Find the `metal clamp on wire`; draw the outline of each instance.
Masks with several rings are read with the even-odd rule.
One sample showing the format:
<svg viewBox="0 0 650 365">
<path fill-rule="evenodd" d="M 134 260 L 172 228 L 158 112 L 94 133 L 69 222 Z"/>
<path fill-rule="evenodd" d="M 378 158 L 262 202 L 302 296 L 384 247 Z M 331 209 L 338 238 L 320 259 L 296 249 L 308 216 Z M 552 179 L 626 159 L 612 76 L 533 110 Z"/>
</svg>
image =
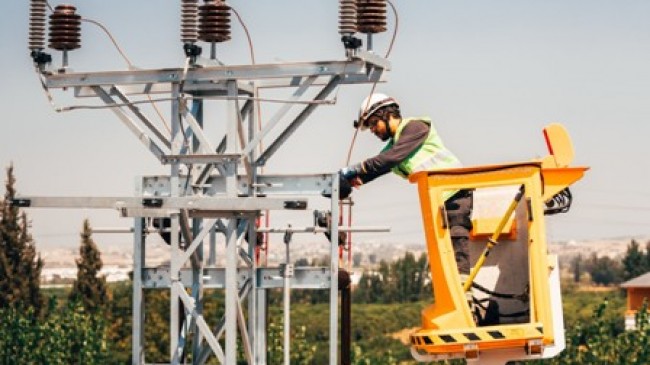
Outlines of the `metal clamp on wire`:
<svg viewBox="0 0 650 365">
<path fill-rule="evenodd" d="M 363 43 L 362 40 L 351 35 L 346 35 L 341 37 L 341 40 L 345 48 L 346 49 L 351 50 L 355 50 L 361 47 Z"/>
<path fill-rule="evenodd" d="M 192 43 L 186 43 L 183 45 L 183 49 L 186 56 L 187 57 L 193 60 L 194 60 L 201 55 L 202 51 L 201 47 Z"/>
<path fill-rule="evenodd" d="M 49 64 L 52 62 L 52 58 L 50 54 L 41 51 L 35 50 L 30 53 L 30 55 L 34 62 L 39 68 L 39 69 L 43 67 L 44 65 Z"/>
</svg>

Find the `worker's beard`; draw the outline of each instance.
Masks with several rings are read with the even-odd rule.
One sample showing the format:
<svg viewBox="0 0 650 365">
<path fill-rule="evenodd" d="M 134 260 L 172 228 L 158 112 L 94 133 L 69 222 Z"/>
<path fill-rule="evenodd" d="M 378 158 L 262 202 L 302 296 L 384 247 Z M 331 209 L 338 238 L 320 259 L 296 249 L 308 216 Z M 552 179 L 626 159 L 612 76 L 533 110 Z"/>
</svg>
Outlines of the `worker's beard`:
<svg viewBox="0 0 650 365">
<path fill-rule="evenodd" d="M 383 132 L 378 131 L 374 133 L 376 137 L 385 142 L 389 140 L 391 137 L 390 128 L 388 123 L 384 121 L 385 125 Z"/>
<path fill-rule="evenodd" d="M 386 131 L 382 132 L 384 133 L 379 133 L 375 132 L 374 135 L 381 140 L 385 142 L 390 138 L 389 133 Z"/>
<path fill-rule="evenodd" d="M 389 124 L 387 122 L 386 124 L 386 128 L 381 136 L 377 136 L 384 142 L 385 142 L 392 138 L 392 136 Z"/>
</svg>

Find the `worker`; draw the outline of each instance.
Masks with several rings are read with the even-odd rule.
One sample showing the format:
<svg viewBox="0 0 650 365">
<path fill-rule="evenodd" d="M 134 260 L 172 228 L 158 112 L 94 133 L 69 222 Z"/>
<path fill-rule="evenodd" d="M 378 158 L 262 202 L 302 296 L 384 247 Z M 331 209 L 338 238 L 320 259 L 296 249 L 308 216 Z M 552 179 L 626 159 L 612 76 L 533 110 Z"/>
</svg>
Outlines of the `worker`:
<svg viewBox="0 0 650 365">
<path fill-rule="evenodd" d="M 373 93 L 362 102 L 357 120 L 354 124 L 355 128 L 372 131 L 375 136 L 388 143 L 379 154 L 360 163 L 340 169 L 342 199 L 351 193 L 350 186 L 357 188 L 391 171 L 405 179 L 411 174 L 419 171 L 461 167 L 460 161 L 443 144 L 429 117 L 409 118 L 402 118 L 398 102 L 393 98 L 381 93 Z M 470 272 L 469 249 L 469 233 L 472 228 L 471 213 L 473 200 L 471 190 L 462 190 L 445 192 L 445 207 L 456 261 L 462 282 Z"/>
</svg>

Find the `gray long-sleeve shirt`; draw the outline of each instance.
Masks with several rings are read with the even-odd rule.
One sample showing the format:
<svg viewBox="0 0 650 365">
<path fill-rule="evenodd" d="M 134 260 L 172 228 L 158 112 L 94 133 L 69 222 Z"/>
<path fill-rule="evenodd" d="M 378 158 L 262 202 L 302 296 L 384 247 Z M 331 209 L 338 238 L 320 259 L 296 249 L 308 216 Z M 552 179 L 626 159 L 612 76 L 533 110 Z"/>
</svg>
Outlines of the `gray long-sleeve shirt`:
<svg viewBox="0 0 650 365">
<path fill-rule="evenodd" d="M 366 160 L 361 163 L 362 170 L 359 175 L 363 183 L 369 182 L 389 172 L 396 166 L 403 161 L 414 151 L 424 143 L 430 131 L 430 126 L 425 122 L 418 120 L 413 120 L 407 124 L 401 132 L 399 140 L 389 149 L 377 155 Z"/>
</svg>

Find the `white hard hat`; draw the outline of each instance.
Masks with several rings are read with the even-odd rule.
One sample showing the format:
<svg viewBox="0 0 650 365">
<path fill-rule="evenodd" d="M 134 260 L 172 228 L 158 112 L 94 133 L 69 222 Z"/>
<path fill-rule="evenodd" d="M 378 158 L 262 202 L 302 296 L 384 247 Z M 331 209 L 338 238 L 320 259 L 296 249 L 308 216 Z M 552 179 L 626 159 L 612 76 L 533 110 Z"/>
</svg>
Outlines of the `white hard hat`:
<svg viewBox="0 0 650 365">
<path fill-rule="evenodd" d="M 360 107 L 359 113 L 358 120 L 354 125 L 362 130 L 368 129 L 367 119 L 372 115 L 379 109 L 387 106 L 394 105 L 398 106 L 397 101 L 393 98 L 381 93 L 373 93 L 364 99 Z"/>
</svg>

